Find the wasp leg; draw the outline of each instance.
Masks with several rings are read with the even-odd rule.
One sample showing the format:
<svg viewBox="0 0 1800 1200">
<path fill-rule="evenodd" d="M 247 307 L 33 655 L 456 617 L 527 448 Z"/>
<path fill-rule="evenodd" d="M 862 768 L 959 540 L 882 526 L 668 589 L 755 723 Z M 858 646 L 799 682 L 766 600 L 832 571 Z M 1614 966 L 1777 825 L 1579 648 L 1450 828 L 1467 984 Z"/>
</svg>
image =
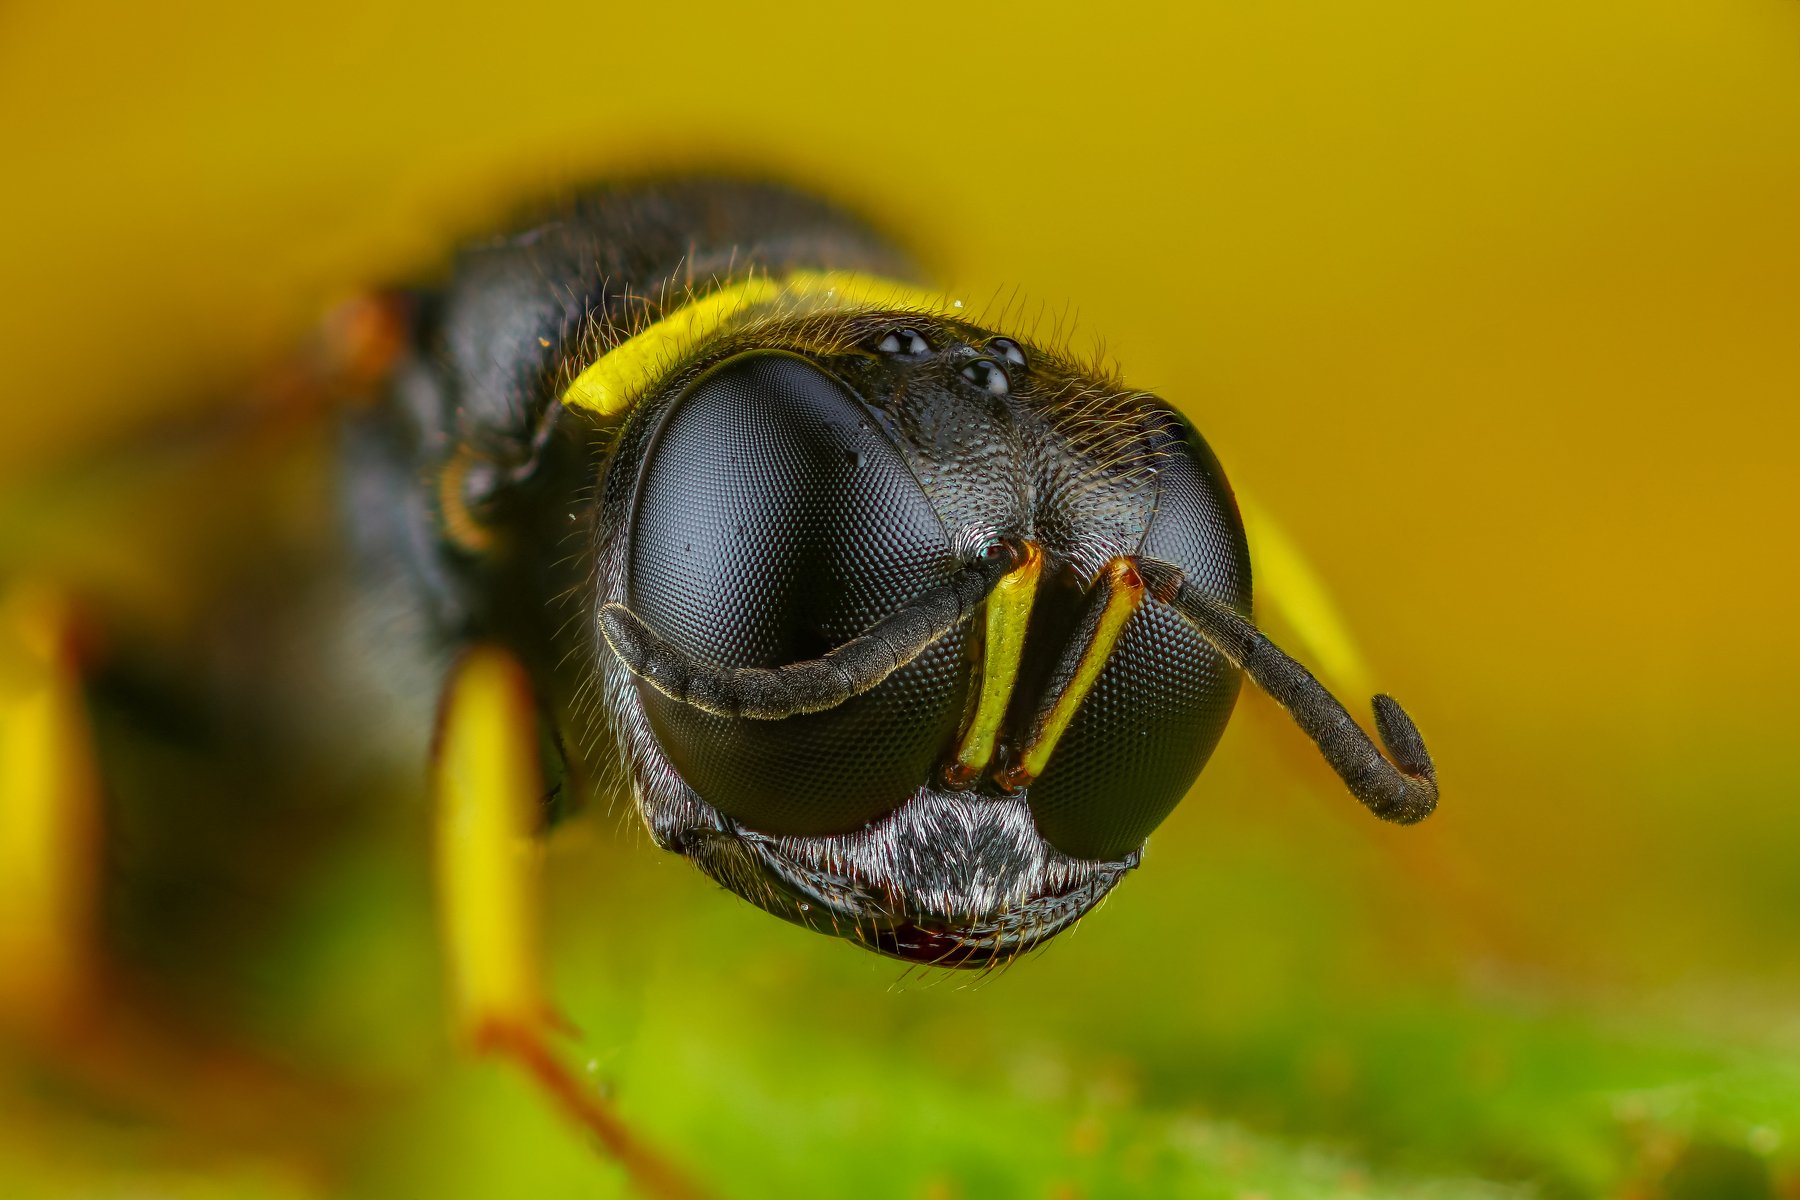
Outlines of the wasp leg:
<svg viewBox="0 0 1800 1200">
<path fill-rule="evenodd" d="M 346 1089 L 316 1083 L 236 1042 L 169 1020 L 138 980 L 108 953 L 102 910 L 106 788 L 94 727 L 86 702 L 84 672 L 95 656 L 95 624 L 64 588 L 27 580 L 0 590 L 0 1077 L 14 1056 L 32 1072 L 49 1071 L 70 1094 L 102 1102 L 109 1111 L 153 1118 L 167 1133 L 197 1139 L 189 1151 L 205 1162 L 227 1146 L 254 1146 L 286 1156 L 296 1129 L 317 1129 L 353 1109 L 357 1097 Z M 70 1114 L 53 1102 L 42 1115 L 58 1122 Z"/>
<path fill-rule="evenodd" d="M 21 586 L 0 598 L 0 881 L 0 1019 L 36 1039 L 81 1025 L 99 997 L 97 931 L 100 789 L 93 742 L 81 694 L 74 609 L 67 599 L 49 588 Z"/>
<path fill-rule="evenodd" d="M 1257 618 L 1265 631 L 1291 640 L 1294 652 L 1312 663 L 1319 678 L 1334 689 L 1362 695 L 1374 691 L 1373 672 L 1329 590 L 1298 543 L 1264 507 L 1241 488 L 1235 491 L 1255 569 Z"/>
<path fill-rule="evenodd" d="M 550 1006 L 542 973 L 539 940 L 539 844 L 535 836 L 543 791 L 535 703 L 524 667 L 507 651 L 486 645 L 470 649 L 456 666 L 444 694 L 435 749 L 436 858 L 440 929 L 449 970 L 456 1033 L 474 1052 L 505 1057 L 529 1075 L 566 1115 L 593 1135 L 626 1172 L 640 1192 L 657 1200 L 687 1200 L 705 1193 L 631 1132 L 609 1104 L 564 1063 L 550 1039 L 560 1022 Z"/>
</svg>

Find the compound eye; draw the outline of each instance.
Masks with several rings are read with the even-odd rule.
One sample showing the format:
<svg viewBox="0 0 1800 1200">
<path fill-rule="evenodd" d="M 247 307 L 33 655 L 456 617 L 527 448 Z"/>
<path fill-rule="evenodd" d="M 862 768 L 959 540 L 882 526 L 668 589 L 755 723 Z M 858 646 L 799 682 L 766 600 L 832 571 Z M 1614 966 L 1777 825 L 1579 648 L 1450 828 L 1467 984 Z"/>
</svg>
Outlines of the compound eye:
<svg viewBox="0 0 1800 1200">
<path fill-rule="evenodd" d="M 629 525 L 626 603 L 645 623 L 693 654 L 721 667 L 772 667 L 819 657 L 949 577 L 957 567 L 943 525 L 898 451 L 849 388 L 808 361 L 786 354 L 754 351 L 721 365 L 672 403 L 648 442 Z M 703 800 L 748 828 L 779 835 L 830 834 L 857 829 L 901 804 L 929 779 L 939 753 L 957 731 L 970 675 L 963 631 L 958 629 L 870 691 L 828 711 L 771 721 L 718 717 L 669 699 L 641 680 L 635 683 L 652 731 L 674 769 Z"/>
<path fill-rule="evenodd" d="M 1045 839 L 1071 856 L 1112 860 L 1140 846 L 1193 785 L 1226 726 L 1239 688 L 1240 672 L 1169 606 L 1148 601 L 1134 614 L 1045 769 L 1027 794 L 1035 820 Z M 1243 612 L 1249 612 L 1251 585 L 1249 559 L 1240 517 L 1220 466 L 1201 436 L 1172 412 L 1150 439 L 1159 464 L 1157 508 L 1140 549 L 1141 557 L 1176 565 L 1190 582 Z"/>
</svg>

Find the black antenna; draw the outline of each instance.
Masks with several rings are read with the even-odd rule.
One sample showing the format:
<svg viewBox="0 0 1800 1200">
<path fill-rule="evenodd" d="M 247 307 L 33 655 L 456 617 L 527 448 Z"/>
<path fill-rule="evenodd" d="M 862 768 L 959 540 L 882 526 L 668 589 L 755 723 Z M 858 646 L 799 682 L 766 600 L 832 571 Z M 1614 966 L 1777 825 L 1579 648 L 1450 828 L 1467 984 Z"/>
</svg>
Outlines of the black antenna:
<svg viewBox="0 0 1800 1200">
<path fill-rule="evenodd" d="M 1002 540 L 990 544 L 977 559 L 861 634 L 816 659 L 770 668 L 727 668 L 707 664 L 653 630 L 626 606 L 615 602 L 602 606 L 597 618 L 603 638 L 629 670 L 672 699 L 718 716 L 771 720 L 828 710 L 877 686 L 970 617 L 1002 577 L 1022 562 L 1026 551 L 1017 542 Z"/>
<path fill-rule="evenodd" d="M 1284 708 L 1315 743 L 1354 796 L 1382 820 L 1413 825 L 1433 812 L 1439 795 L 1434 766 L 1416 726 L 1396 700 L 1383 693 L 1372 698 L 1376 729 L 1393 762 L 1386 759 L 1335 697 L 1302 665 L 1288 656 L 1244 617 L 1186 582 L 1179 569 L 1163 563 L 1140 563 L 1152 595 L 1175 609 Z"/>
</svg>

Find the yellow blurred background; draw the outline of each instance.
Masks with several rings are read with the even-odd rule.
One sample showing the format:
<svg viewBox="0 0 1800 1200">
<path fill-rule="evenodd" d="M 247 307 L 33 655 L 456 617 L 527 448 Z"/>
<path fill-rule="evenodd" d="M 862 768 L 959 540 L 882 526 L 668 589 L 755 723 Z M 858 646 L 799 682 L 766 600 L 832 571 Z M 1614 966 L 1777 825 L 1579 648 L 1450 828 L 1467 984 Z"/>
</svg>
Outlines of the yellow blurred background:
<svg viewBox="0 0 1800 1200">
<path fill-rule="evenodd" d="M 0 192 L 0 480 L 22 477 L 114 431 L 217 405 L 359 284 L 430 275 L 449 245 L 536 196 L 588 179 L 703 166 L 768 173 L 838 197 L 899 233 L 947 285 L 1073 312 L 1135 384 L 1160 391 L 1193 416 L 1237 483 L 1279 516 L 1334 590 L 1381 678 L 1418 719 L 1441 767 L 1444 805 L 1427 827 L 1397 832 L 1364 820 L 1265 701 L 1247 702 L 1201 786 L 1153 842 L 1144 871 L 1066 947 L 1012 969 L 1001 994 L 1028 1009 L 1062 1002 L 1027 983 L 1105 970 L 1125 989 L 1158 972 L 1107 939 L 1246 846 L 1279 864 L 1229 898 L 1251 923 L 1315 866 L 1335 904 L 1363 907 L 1340 959 L 1371 938 L 1402 975 L 1320 986 L 1378 998 L 1418 987 L 1510 994 L 1776 1058 L 1800 1054 L 1800 553 L 1800 5 L 1788 0 L 1111 4 L 566 4 L 62 5 L 14 1 L 0 8 L 0 112 L 7 180 Z M 1198 981 L 1200 1009 L 1318 983 L 1290 946 Z M 1254 1127 L 1311 1128 L 1214 1094 L 1209 1111 Z M 1760 1143 L 1790 1181 L 1798 1126 Z M 1191 925 L 1135 947 L 1180 960 Z M 782 954 L 846 952 L 783 930 Z M 858 987 L 887 989 L 890 969 L 856 964 Z M 1290 830 L 1310 858 L 1281 859 Z"/>
</svg>

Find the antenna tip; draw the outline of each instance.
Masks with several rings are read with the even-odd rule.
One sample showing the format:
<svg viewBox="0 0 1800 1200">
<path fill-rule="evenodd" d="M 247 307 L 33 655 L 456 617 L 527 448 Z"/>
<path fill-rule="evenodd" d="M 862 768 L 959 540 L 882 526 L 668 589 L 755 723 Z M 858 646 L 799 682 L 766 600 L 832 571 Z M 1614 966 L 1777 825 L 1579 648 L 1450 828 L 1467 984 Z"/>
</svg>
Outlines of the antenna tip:
<svg viewBox="0 0 1800 1200">
<path fill-rule="evenodd" d="M 1402 802 L 1390 812 L 1381 814 L 1386 819 L 1406 825 L 1425 819 L 1435 808 L 1438 795 L 1434 764 L 1416 725 L 1398 702 L 1387 694 L 1377 694 L 1373 700 L 1374 720 L 1383 745 L 1409 783 Z"/>
</svg>

